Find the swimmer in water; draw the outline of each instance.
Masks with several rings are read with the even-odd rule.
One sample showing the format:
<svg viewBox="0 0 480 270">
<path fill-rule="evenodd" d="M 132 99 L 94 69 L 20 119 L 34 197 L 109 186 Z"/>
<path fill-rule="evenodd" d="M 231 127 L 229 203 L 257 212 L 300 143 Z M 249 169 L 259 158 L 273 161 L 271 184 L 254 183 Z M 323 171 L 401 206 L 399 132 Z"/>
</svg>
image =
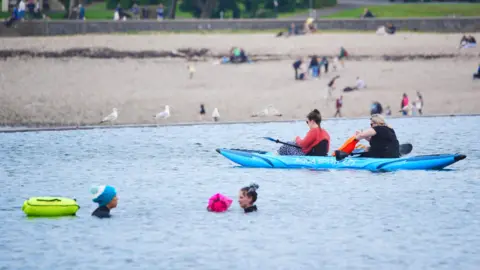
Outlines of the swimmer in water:
<svg viewBox="0 0 480 270">
<path fill-rule="evenodd" d="M 256 212 L 257 210 L 257 206 L 253 204 L 256 202 L 257 198 L 258 195 L 256 191 L 259 187 L 260 186 L 254 183 L 249 186 L 245 187 L 243 187 L 239 192 L 239 197 L 238 201 L 241 208 L 243 208 L 245 213 Z"/>
<path fill-rule="evenodd" d="M 115 188 L 107 185 L 97 186 L 91 188 L 90 192 L 92 193 L 93 197 L 92 201 L 98 203 L 99 207 L 91 215 L 100 218 L 111 218 L 110 210 L 117 207 L 118 199 Z"/>
</svg>

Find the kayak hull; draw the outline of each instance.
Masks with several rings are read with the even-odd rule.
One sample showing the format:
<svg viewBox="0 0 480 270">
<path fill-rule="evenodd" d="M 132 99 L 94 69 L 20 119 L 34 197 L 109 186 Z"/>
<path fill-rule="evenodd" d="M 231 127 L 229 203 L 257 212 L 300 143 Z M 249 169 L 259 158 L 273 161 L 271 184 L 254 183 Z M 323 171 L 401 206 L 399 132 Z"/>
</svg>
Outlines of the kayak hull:
<svg viewBox="0 0 480 270">
<path fill-rule="evenodd" d="M 244 167 L 255 168 L 273 168 L 296 169 L 350 169 L 374 171 L 418 170 L 440 170 L 467 157 L 465 155 L 457 154 L 444 154 L 428 155 L 398 158 L 372 158 L 350 157 L 337 161 L 335 157 L 328 156 L 324 157 L 316 156 L 281 156 L 269 152 L 252 150 L 226 149 L 217 149 L 217 152 L 233 162 Z"/>
</svg>

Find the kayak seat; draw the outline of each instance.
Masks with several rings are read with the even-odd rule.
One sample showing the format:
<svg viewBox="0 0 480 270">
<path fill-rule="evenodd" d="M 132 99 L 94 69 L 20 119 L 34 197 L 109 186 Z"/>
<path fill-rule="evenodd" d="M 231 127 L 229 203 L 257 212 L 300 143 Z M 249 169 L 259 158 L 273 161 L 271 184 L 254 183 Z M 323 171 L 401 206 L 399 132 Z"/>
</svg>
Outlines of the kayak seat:
<svg viewBox="0 0 480 270">
<path fill-rule="evenodd" d="M 329 144 L 328 140 L 325 139 L 321 141 L 316 145 L 315 145 L 309 153 L 307 153 L 307 156 L 327 156 L 328 154 L 328 148 Z"/>
</svg>

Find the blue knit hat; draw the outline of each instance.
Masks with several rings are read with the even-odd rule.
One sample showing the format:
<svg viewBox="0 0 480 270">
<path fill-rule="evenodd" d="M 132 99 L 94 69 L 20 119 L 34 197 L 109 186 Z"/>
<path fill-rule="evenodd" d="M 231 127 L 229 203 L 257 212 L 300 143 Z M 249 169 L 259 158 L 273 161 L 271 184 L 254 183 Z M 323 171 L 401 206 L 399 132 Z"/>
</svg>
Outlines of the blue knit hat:
<svg viewBox="0 0 480 270">
<path fill-rule="evenodd" d="M 116 195 L 116 191 L 114 187 L 107 185 L 103 185 L 101 186 L 95 186 L 90 189 L 90 191 L 93 196 L 93 197 L 92 201 L 99 204 L 99 206 L 104 206 L 111 202 Z"/>
</svg>

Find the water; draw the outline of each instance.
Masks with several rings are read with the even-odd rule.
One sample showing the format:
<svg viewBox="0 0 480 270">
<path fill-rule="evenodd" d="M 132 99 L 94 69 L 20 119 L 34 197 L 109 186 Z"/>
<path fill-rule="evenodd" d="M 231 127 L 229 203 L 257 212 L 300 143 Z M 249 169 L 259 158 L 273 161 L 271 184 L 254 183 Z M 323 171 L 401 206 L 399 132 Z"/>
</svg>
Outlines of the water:
<svg viewBox="0 0 480 270">
<path fill-rule="evenodd" d="M 267 136 L 288 140 L 307 132 L 304 122 L 151 128 L 0 134 L 0 177 L 2 194 L 0 200 L 0 269 L 297 269 L 477 269 L 480 264 L 480 233 L 479 182 L 480 168 L 479 117 L 455 117 L 451 118 L 427 118 L 393 119 L 389 122 L 396 128 L 400 142 L 413 142 L 414 148 L 412 154 L 451 153 L 459 152 L 467 155 L 467 159 L 451 166 L 449 170 L 436 172 L 420 171 L 403 171 L 392 173 L 373 173 L 361 171 L 272 170 L 239 168 L 214 151 L 219 147 L 273 150 L 279 146 L 258 137 Z M 20 208 L 24 200 L 30 197 L 51 195 L 76 198 L 81 207 L 76 217 L 53 218 L 26 218 Z M 259 212 L 245 215 L 235 202 L 227 213 L 220 214 L 208 213 L 205 208 L 210 195 L 220 191 L 236 200 L 238 189 L 254 181 L 260 185 L 258 202 Z M 116 186 L 119 197 L 119 207 L 112 211 L 113 219 L 101 220 L 89 216 L 95 208 L 88 191 L 92 184 L 105 184 Z M 358 128 L 367 127 L 368 120 L 331 121 L 322 124 L 331 134 L 333 147 L 337 147 Z"/>
</svg>

